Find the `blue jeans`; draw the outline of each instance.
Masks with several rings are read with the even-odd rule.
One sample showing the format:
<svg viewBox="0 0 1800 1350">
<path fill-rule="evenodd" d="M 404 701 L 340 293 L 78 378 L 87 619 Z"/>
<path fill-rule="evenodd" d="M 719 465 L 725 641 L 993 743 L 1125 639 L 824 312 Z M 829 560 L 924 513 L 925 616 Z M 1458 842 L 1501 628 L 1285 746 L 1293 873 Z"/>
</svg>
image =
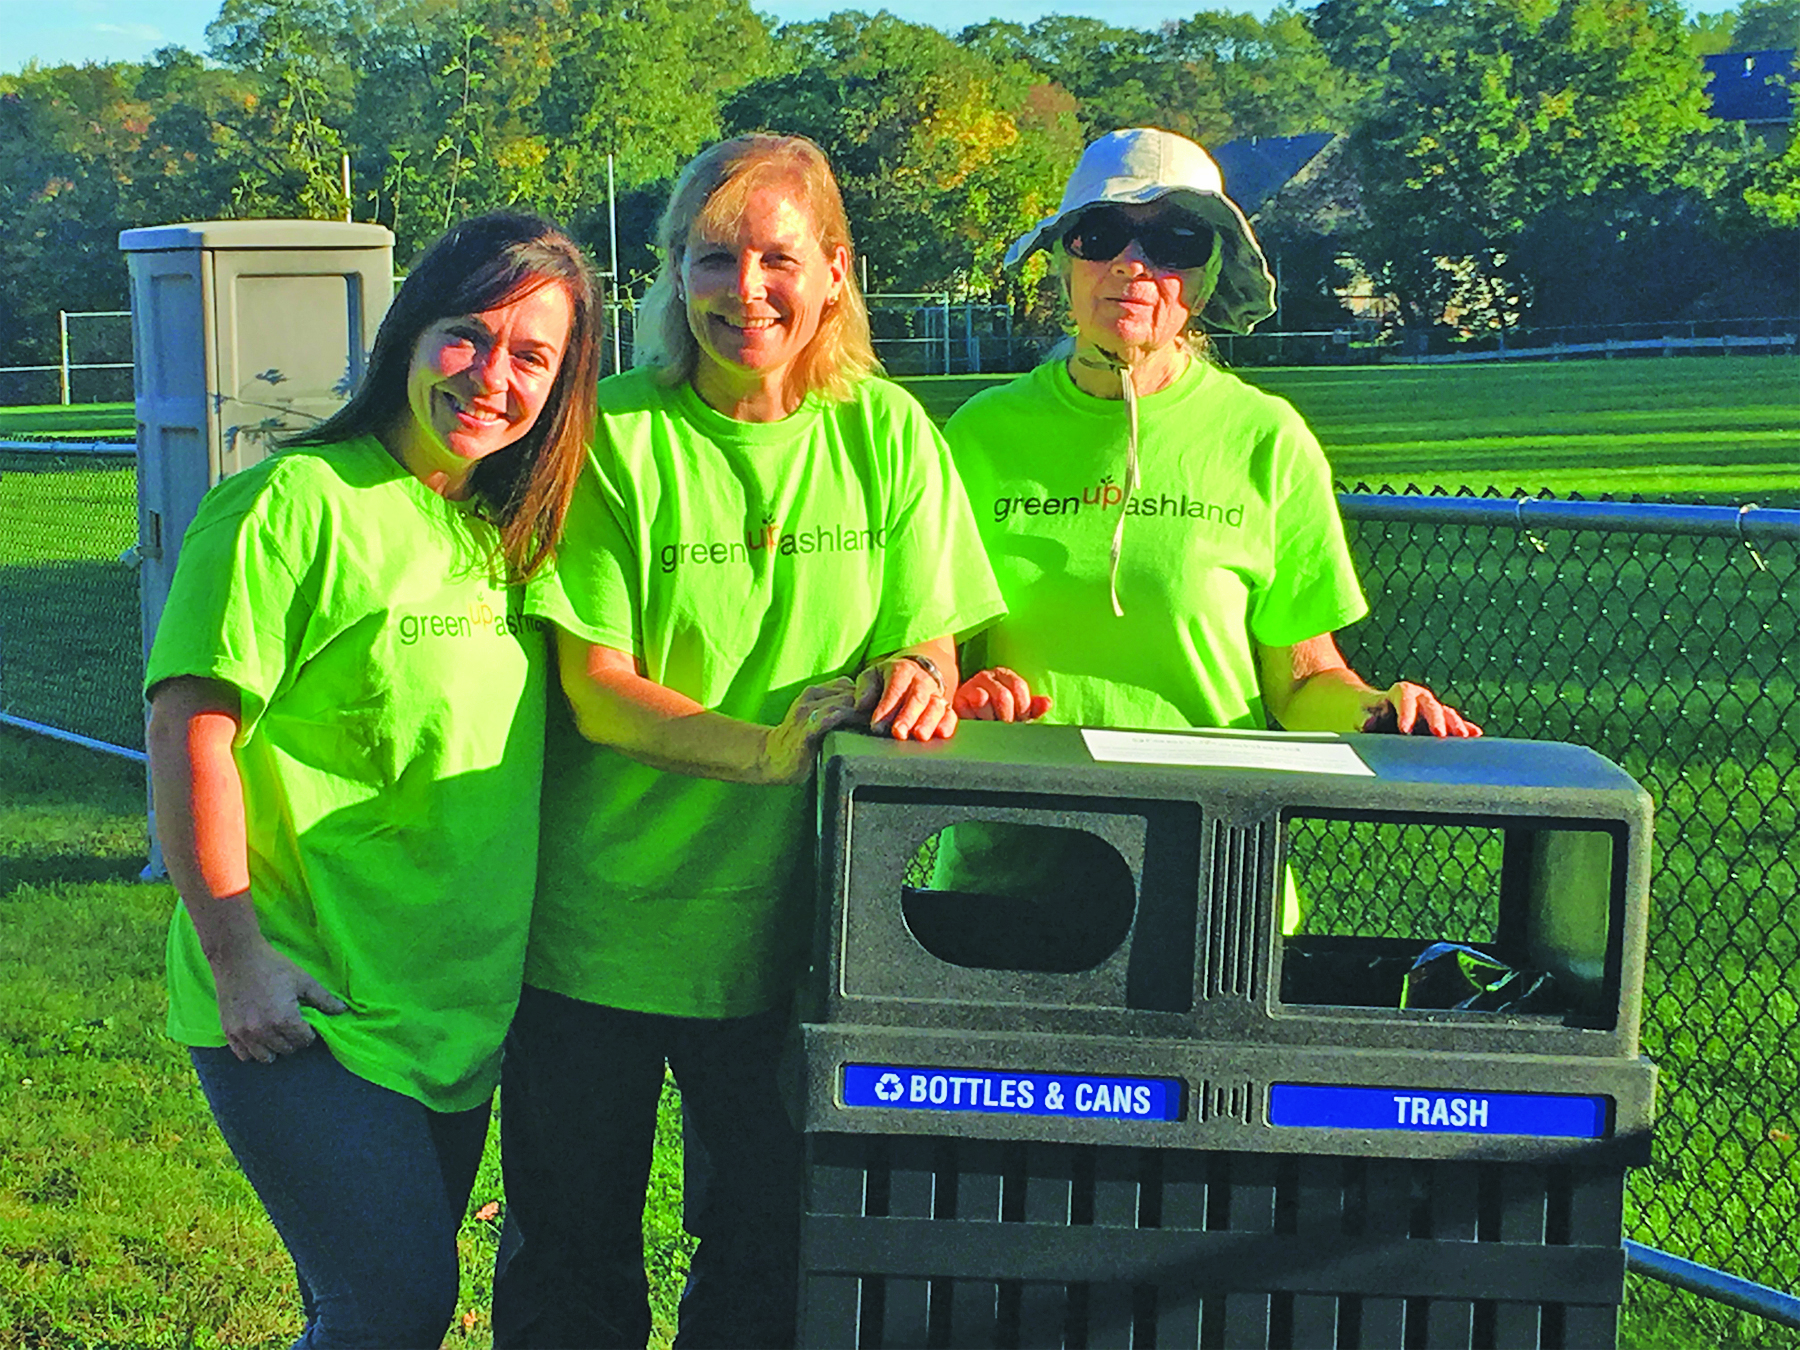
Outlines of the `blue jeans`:
<svg viewBox="0 0 1800 1350">
<path fill-rule="evenodd" d="M 336 1350 L 340 1347 L 438 1347 L 455 1312 L 459 1289 L 456 1237 L 479 1166 L 491 1111 L 487 1105 L 459 1113 L 435 1113 L 416 1100 L 366 1081 L 343 1068 L 321 1041 L 269 1064 L 239 1061 L 228 1048 L 189 1048 L 203 1091 L 227 1142 L 295 1262 L 306 1324 L 295 1350 Z"/>
<path fill-rule="evenodd" d="M 700 1239 L 682 1298 L 676 1346 L 683 1350 L 792 1346 L 794 1340 L 798 1279 L 800 1140 L 779 1099 L 776 1070 L 789 1023 L 786 1009 L 737 1019 L 681 1018 L 606 1008 L 526 986 L 507 1044 L 500 1101 L 507 1215 L 494 1284 L 494 1338 L 500 1350 L 643 1347 L 652 1329 L 644 1264 L 642 1216 L 665 1060 L 682 1090 L 686 1156 L 685 1228 Z"/>
</svg>

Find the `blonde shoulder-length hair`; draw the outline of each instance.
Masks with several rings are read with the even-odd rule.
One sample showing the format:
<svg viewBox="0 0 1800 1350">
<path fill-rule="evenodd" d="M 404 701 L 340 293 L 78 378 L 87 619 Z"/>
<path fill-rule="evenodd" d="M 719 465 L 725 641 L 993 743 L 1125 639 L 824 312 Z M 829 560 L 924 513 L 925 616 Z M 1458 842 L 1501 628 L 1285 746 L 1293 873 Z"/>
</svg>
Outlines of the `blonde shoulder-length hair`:
<svg viewBox="0 0 1800 1350">
<path fill-rule="evenodd" d="M 683 168 L 656 229 L 662 264 L 637 313 L 634 365 L 658 368 L 662 382 L 671 386 L 693 379 L 701 352 L 689 325 L 680 282 L 690 235 L 695 226 L 721 237 L 736 232 L 755 190 L 777 185 L 807 211 L 826 256 L 841 247 L 851 263 L 835 302 L 825 309 L 813 339 L 794 364 L 789 385 L 801 397 L 816 393 L 838 402 L 851 398 L 857 382 L 882 370 L 872 345 L 867 307 L 856 281 L 853 244 L 841 194 L 826 155 L 815 143 L 804 137 L 755 133 L 720 142 L 701 152 Z"/>
</svg>

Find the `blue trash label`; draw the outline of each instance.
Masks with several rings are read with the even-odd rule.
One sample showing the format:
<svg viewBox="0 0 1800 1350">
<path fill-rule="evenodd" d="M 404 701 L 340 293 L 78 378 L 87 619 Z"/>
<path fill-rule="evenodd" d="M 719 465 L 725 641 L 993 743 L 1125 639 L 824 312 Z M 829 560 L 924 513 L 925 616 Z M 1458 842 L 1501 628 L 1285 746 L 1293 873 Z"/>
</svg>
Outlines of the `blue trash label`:
<svg viewBox="0 0 1800 1350">
<path fill-rule="evenodd" d="M 1275 1126 L 1338 1129 L 1460 1133 L 1558 1138 L 1604 1139 L 1609 1133 L 1609 1102 L 1605 1097 L 1539 1094 L 1450 1092 L 1422 1089 L 1276 1084 L 1270 1089 L 1269 1120 Z"/>
<path fill-rule="evenodd" d="M 971 1069 L 845 1064 L 842 1081 L 844 1105 L 853 1107 L 1087 1118 L 1171 1121 L 1181 1119 L 1182 1080 L 1082 1075 L 1002 1072 Z"/>
</svg>

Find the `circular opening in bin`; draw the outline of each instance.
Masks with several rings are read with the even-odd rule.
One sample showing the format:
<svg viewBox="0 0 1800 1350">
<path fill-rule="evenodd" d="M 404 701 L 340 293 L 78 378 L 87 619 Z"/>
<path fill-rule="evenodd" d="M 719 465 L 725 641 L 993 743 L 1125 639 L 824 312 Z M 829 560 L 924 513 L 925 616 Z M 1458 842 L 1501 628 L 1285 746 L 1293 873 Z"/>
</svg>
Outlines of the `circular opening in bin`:
<svg viewBox="0 0 1800 1350">
<path fill-rule="evenodd" d="M 1131 868 L 1115 848 L 1097 835 L 1077 829 L 977 820 L 946 827 L 926 841 L 908 872 L 902 895 L 902 915 L 913 936 L 929 953 L 950 964 L 980 969 L 1073 973 L 1095 968 L 1118 950 L 1131 929 L 1137 892 Z"/>
</svg>

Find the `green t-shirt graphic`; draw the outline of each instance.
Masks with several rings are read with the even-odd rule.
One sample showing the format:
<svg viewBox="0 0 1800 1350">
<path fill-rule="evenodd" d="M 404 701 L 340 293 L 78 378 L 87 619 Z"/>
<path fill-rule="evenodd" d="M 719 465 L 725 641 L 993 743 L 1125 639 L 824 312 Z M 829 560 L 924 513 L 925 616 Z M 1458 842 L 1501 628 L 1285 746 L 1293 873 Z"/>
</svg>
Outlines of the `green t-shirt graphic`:
<svg viewBox="0 0 1800 1350">
<path fill-rule="evenodd" d="M 432 493 L 370 437 L 333 446 L 289 450 L 224 481 L 206 497 L 188 533 L 149 661 L 145 687 L 181 674 L 222 680 L 240 691 L 243 724 L 234 751 L 244 786 L 252 899 L 267 940 L 350 1006 L 336 1017 L 304 1010 L 336 1058 L 354 1073 L 446 1112 L 478 1106 L 495 1088 L 502 1040 L 518 1000 L 535 874 L 547 664 L 547 625 L 523 617 L 520 591 L 495 579 L 493 527 Z M 169 935 L 170 1035 L 189 1045 L 223 1045 L 211 974 L 184 906 L 178 906 Z"/>
<path fill-rule="evenodd" d="M 555 570 L 529 588 L 527 608 L 583 639 L 636 655 L 647 677 L 733 718 L 775 724 L 806 685 L 859 670 L 873 656 L 945 634 L 964 635 L 993 620 L 1003 608 L 945 443 L 914 400 L 886 380 L 865 379 L 846 403 L 811 398 L 781 423 L 736 422 L 709 408 L 686 383 L 670 390 L 640 369 L 601 382 L 598 443 L 570 510 Z M 540 883 L 526 976 L 529 984 L 601 1005 L 682 1016 L 733 1017 L 763 1011 L 789 996 L 804 962 L 811 926 L 809 788 L 741 785 L 659 771 L 581 741 L 564 712 L 553 718 L 548 755 Z"/>
</svg>

